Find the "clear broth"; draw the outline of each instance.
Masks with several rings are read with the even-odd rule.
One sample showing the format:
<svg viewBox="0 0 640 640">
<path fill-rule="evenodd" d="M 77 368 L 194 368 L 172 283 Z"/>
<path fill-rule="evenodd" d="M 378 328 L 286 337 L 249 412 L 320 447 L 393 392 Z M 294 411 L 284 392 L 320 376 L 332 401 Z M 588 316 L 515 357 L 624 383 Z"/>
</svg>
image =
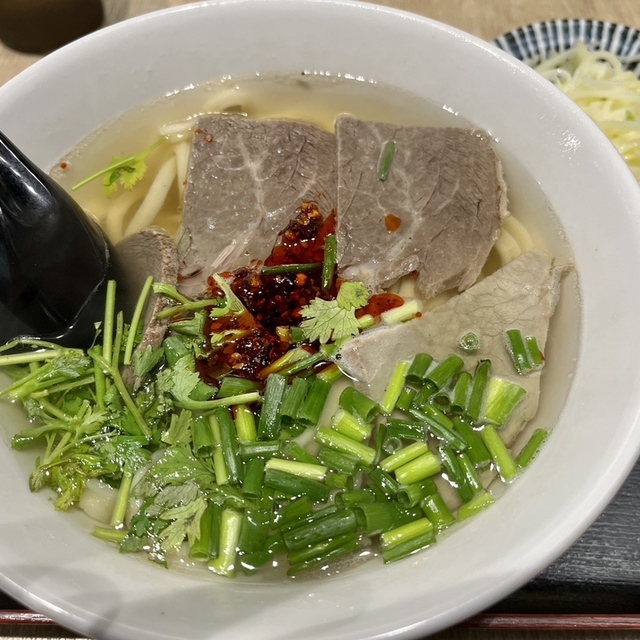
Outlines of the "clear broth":
<svg viewBox="0 0 640 640">
<path fill-rule="evenodd" d="M 285 118 L 305 120 L 332 132 L 336 116 L 347 114 L 366 120 L 383 121 L 409 126 L 438 126 L 469 127 L 474 125 L 444 105 L 438 106 L 412 95 L 367 81 L 314 75 L 303 75 L 294 77 L 266 78 L 258 76 L 242 80 L 227 78 L 167 96 L 154 103 L 129 112 L 92 135 L 64 157 L 51 173 L 68 191 L 76 183 L 109 165 L 113 158 L 134 155 L 156 142 L 162 125 L 189 120 L 195 122 L 201 114 L 225 112 L 242 112 L 254 118 Z M 552 320 L 545 354 L 547 365 L 542 379 L 541 400 L 537 416 L 529 422 L 513 446 L 514 452 L 518 452 L 536 427 L 552 428 L 561 413 L 570 385 L 577 354 L 580 318 L 578 277 L 573 269 L 563 281 L 560 302 Z M 562 264 L 572 264 L 571 250 L 561 226 L 540 187 L 528 176 L 518 159 L 508 154 L 498 140 L 494 145 L 502 161 L 508 190 L 509 210 L 526 227 L 536 246 L 550 253 Z M 101 219 L 109 202 L 102 193 L 101 179 L 72 194 L 86 211 Z M 178 189 L 173 187 L 157 222 L 175 236 L 180 223 L 181 207 Z M 147 184 L 172 151 L 168 144 L 149 157 Z M 182 570 L 190 570 L 192 563 L 184 558 L 176 558 L 171 565 Z M 373 554 L 365 552 L 364 557 L 350 559 L 337 568 L 344 569 L 359 563 Z M 259 581 L 277 580 L 278 571 L 259 575 Z"/>
</svg>

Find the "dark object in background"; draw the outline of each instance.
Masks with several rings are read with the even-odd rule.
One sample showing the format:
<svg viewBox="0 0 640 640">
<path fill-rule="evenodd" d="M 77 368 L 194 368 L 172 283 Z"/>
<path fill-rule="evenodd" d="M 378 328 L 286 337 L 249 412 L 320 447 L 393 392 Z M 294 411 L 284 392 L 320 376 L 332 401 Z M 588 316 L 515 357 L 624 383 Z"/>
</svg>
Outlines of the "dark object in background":
<svg viewBox="0 0 640 640">
<path fill-rule="evenodd" d="M 49 52 L 99 28 L 104 20 L 104 12 L 102 0 L 0 0 L 0 40 L 8 47 L 27 53 L 41 54 Z"/>
<path fill-rule="evenodd" d="M 95 336 L 95 322 L 103 318 L 107 280 L 115 277 L 112 261 L 112 248 L 98 226 L 89 219 L 77 203 L 45 173 L 33 164 L 0 132 L 0 346 L 19 336 L 39 337 L 75 347 L 89 347 Z"/>
</svg>

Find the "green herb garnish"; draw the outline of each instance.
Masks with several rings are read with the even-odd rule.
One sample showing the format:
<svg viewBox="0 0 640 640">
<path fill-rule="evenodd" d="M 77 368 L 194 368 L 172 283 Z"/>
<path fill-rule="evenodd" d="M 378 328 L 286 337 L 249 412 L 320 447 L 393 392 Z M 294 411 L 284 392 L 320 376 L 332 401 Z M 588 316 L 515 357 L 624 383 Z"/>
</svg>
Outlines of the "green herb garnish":
<svg viewBox="0 0 640 640">
<path fill-rule="evenodd" d="M 72 187 L 72 192 L 99 178 L 104 176 L 103 185 L 105 195 L 110 196 L 116 193 L 120 185 L 126 190 L 130 190 L 145 176 L 147 169 L 146 158 L 163 143 L 169 138 L 163 136 L 149 148 L 135 155 L 129 157 L 121 158 L 114 157 L 111 164 L 104 169 L 83 180 Z"/>
</svg>

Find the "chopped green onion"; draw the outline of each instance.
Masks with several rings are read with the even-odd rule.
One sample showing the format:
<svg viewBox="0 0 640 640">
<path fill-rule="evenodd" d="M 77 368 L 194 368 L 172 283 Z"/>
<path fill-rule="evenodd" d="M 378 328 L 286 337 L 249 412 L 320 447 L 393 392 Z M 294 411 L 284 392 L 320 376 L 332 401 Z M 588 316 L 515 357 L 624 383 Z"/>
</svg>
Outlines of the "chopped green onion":
<svg viewBox="0 0 640 640">
<path fill-rule="evenodd" d="M 390 455 L 394 454 L 402 448 L 403 444 L 401 439 L 395 436 L 387 434 L 384 438 L 382 445 L 382 450 L 386 453 Z"/>
<path fill-rule="evenodd" d="M 250 407 L 246 405 L 237 405 L 232 407 L 238 439 L 241 442 L 252 442 L 257 440 L 257 431 L 255 417 L 254 413 Z"/>
<path fill-rule="evenodd" d="M 398 500 L 404 507 L 414 507 L 420 504 L 424 498 L 437 492 L 437 487 L 435 483 L 432 479 L 428 478 L 425 480 L 408 485 L 402 486 L 398 492 Z"/>
<path fill-rule="evenodd" d="M 281 375 L 276 373 L 270 375 L 267 379 L 264 394 L 264 400 L 261 409 L 258 426 L 258 432 L 261 439 L 275 439 L 278 435 L 280 425 L 279 415 L 280 409 L 287 387 L 287 378 Z"/>
<path fill-rule="evenodd" d="M 320 268 L 323 264 L 319 263 L 305 263 L 303 264 L 289 264 L 273 266 L 263 266 L 261 270 L 262 274 L 271 276 L 280 275 L 286 275 L 292 273 L 302 273 L 312 271 Z"/>
<path fill-rule="evenodd" d="M 456 490 L 461 499 L 465 502 L 469 501 L 473 496 L 475 492 L 469 485 L 458 460 L 451 448 L 445 445 L 440 447 L 440 454 L 441 462 L 449 482 Z"/>
<path fill-rule="evenodd" d="M 461 506 L 458 511 L 458 520 L 462 521 L 474 515 L 488 507 L 494 502 L 494 498 L 486 491 L 484 490 L 479 493 L 470 501 Z"/>
<path fill-rule="evenodd" d="M 379 488 L 384 496 L 388 498 L 395 498 L 400 488 L 400 484 L 386 471 L 378 467 L 370 471 L 369 476 L 370 480 Z"/>
<path fill-rule="evenodd" d="M 421 389 L 417 391 L 413 397 L 412 404 L 414 408 L 422 409 L 430 405 L 430 401 L 434 391 L 433 387 L 429 384 L 425 384 Z M 411 407 L 406 411 L 410 413 Z"/>
<path fill-rule="evenodd" d="M 355 509 L 355 512 L 359 526 L 365 535 L 376 535 L 394 528 L 400 525 L 402 518 L 402 513 L 400 508 L 395 502 L 360 502 Z"/>
<path fill-rule="evenodd" d="M 289 429 L 295 424 L 299 410 L 303 403 L 309 388 L 309 382 L 304 378 L 294 378 L 292 384 L 286 389 L 279 413 L 280 417 L 280 421 L 282 425 Z"/>
<path fill-rule="evenodd" d="M 318 481 L 322 481 L 326 474 L 327 468 L 321 465 L 283 459 L 274 457 L 267 461 L 265 467 L 265 472 L 272 470 L 276 470 L 288 473 L 305 478 L 312 479 Z"/>
<path fill-rule="evenodd" d="M 490 454 L 478 432 L 474 430 L 472 426 L 460 417 L 456 416 L 453 420 L 454 429 L 461 437 L 465 442 L 467 446 L 465 452 L 476 467 L 483 467 L 490 463 L 492 459 Z"/>
<path fill-rule="evenodd" d="M 407 440 L 424 440 L 426 437 L 424 426 L 416 422 L 397 419 L 389 419 L 385 424 L 389 436 Z"/>
<path fill-rule="evenodd" d="M 544 359 L 542 353 L 539 348 L 537 340 L 535 336 L 527 336 L 525 339 L 526 347 L 532 362 L 533 368 L 538 368 L 542 367 L 544 363 Z"/>
<path fill-rule="evenodd" d="M 324 255 L 322 266 L 322 276 L 321 287 L 324 292 L 328 291 L 333 283 L 334 275 L 337 262 L 337 239 L 334 234 L 330 234 L 325 238 Z"/>
<path fill-rule="evenodd" d="M 503 442 L 499 434 L 493 425 L 487 424 L 483 428 L 480 434 L 485 444 L 491 455 L 497 470 L 503 480 L 507 482 L 512 480 L 519 473 L 519 468 L 508 449 Z"/>
<path fill-rule="evenodd" d="M 241 530 L 238 545 L 238 550 L 243 554 L 248 554 L 264 552 L 266 549 L 269 530 L 273 519 L 272 514 L 260 509 L 252 508 L 248 508 L 244 510 Z"/>
<path fill-rule="evenodd" d="M 451 412 L 455 414 L 463 414 L 466 410 L 468 397 L 472 382 L 472 378 L 471 374 L 465 371 L 461 371 L 457 377 L 452 396 L 450 408 Z"/>
<path fill-rule="evenodd" d="M 396 403 L 396 409 L 406 412 L 408 411 L 414 401 L 417 392 L 409 387 L 405 386 L 401 391 L 401 392 Z"/>
<path fill-rule="evenodd" d="M 270 441 L 240 442 L 239 446 L 239 455 L 244 460 L 248 460 L 254 458 L 269 458 L 280 453 L 281 443 L 279 440 L 272 440 Z M 212 416 L 210 416 L 211 421 Z"/>
<path fill-rule="evenodd" d="M 333 471 L 327 471 L 324 481 L 327 485 L 333 489 L 350 490 L 354 489 L 355 481 L 353 475 L 346 473 L 340 473 Z"/>
<path fill-rule="evenodd" d="M 297 551 L 331 538 L 350 533 L 355 533 L 357 529 L 357 522 L 355 513 L 351 510 L 346 510 L 337 511 L 317 520 L 301 526 L 283 534 L 284 543 L 289 551 Z"/>
<path fill-rule="evenodd" d="M 281 530 L 293 528 L 298 521 L 304 520 L 313 513 L 313 506 L 309 496 L 304 495 L 283 506 L 279 511 L 277 515 L 277 520 L 276 527 Z"/>
<path fill-rule="evenodd" d="M 334 354 L 337 349 L 335 345 L 322 345 L 320 349 L 317 353 L 310 354 L 294 363 L 280 370 L 281 374 L 291 376 L 309 370 L 316 365 L 329 359 Z"/>
<path fill-rule="evenodd" d="M 491 364 L 490 360 L 482 360 L 478 362 L 474 374 L 473 383 L 466 412 L 469 417 L 476 423 L 480 418 L 480 413 L 482 408 L 491 370 Z"/>
<path fill-rule="evenodd" d="M 331 423 L 331 428 L 361 443 L 371 435 L 372 425 L 364 423 L 355 416 L 344 409 L 339 409 L 332 418 Z"/>
<path fill-rule="evenodd" d="M 222 513 L 220 528 L 220 540 L 218 557 L 214 560 L 209 561 L 208 567 L 217 574 L 228 577 L 233 577 L 243 516 L 238 512 L 233 509 L 225 508 Z"/>
<path fill-rule="evenodd" d="M 292 327 L 288 327 L 289 338 L 293 344 L 299 344 L 305 342 L 305 338 L 304 331 L 300 327 L 294 326 L 290 326 Z"/>
<path fill-rule="evenodd" d="M 425 384 L 431 385 L 433 392 L 438 391 L 444 387 L 448 381 L 461 371 L 464 365 L 464 361 L 458 355 L 452 354 L 442 361 L 427 374 Z"/>
<path fill-rule="evenodd" d="M 242 465 L 239 459 L 239 445 L 234 423 L 228 408 L 220 408 L 216 410 L 215 414 L 219 427 L 220 439 L 220 443 L 227 473 L 228 481 L 231 484 L 237 484 L 241 482 L 242 478 Z"/>
<path fill-rule="evenodd" d="M 203 514 L 200 520 L 200 531 L 198 536 L 189 549 L 189 558 L 196 560 L 202 560 L 207 562 L 212 558 L 211 549 L 212 531 L 214 524 L 214 513 L 217 505 L 209 504 Z"/>
<path fill-rule="evenodd" d="M 307 549 L 303 549 L 297 552 L 289 554 L 288 559 L 290 563 L 290 567 L 287 572 L 287 576 L 294 576 L 304 570 L 308 570 L 318 566 L 322 566 L 335 559 L 352 553 L 358 549 L 359 544 L 357 534 L 353 533 L 340 536 L 323 541 L 316 544 Z"/>
<path fill-rule="evenodd" d="M 318 423 L 326 402 L 331 387 L 330 383 L 316 377 L 311 383 L 310 387 L 303 403 L 297 415 L 297 421 L 306 427 L 315 427 Z"/>
<path fill-rule="evenodd" d="M 410 409 L 409 414 L 425 426 L 429 432 L 446 443 L 452 446 L 456 450 L 461 451 L 467 448 L 466 442 L 453 430 L 453 422 L 443 413 L 431 405 L 426 405 L 422 411 L 414 408 Z"/>
<path fill-rule="evenodd" d="M 522 332 L 518 329 L 511 329 L 506 331 L 508 350 L 516 370 L 519 374 L 526 373 L 532 369 L 532 363 L 525 342 Z"/>
<path fill-rule="evenodd" d="M 339 398 L 339 405 L 343 408 L 362 420 L 365 423 L 371 423 L 380 411 L 380 406 L 374 401 L 358 391 L 353 387 L 349 386 L 343 390 Z"/>
<path fill-rule="evenodd" d="M 324 484 L 315 480 L 296 475 L 277 469 L 272 468 L 265 470 L 265 478 L 264 485 L 290 496 L 307 496 L 314 501 L 324 502 L 330 497 L 330 488 Z"/>
<path fill-rule="evenodd" d="M 347 508 L 354 508 L 365 503 L 371 503 L 375 502 L 375 497 L 373 493 L 366 489 L 359 489 L 357 490 L 353 490 L 340 492 L 335 495 L 335 503 L 340 508 L 346 507 Z"/>
<path fill-rule="evenodd" d="M 406 302 L 400 306 L 385 311 L 380 314 L 380 319 L 383 324 L 388 325 L 400 324 L 408 321 L 416 317 L 422 310 L 422 303 L 417 299 Z"/>
<path fill-rule="evenodd" d="M 472 489 L 474 495 L 480 492 L 483 488 L 476 469 L 467 453 L 463 452 L 457 455 L 457 458 L 460 468 L 468 486 Z"/>
<path fill-rule="evenodd" d="M 411 554 L 435 542 L 435 534 L 433 524 L 426 518 L 424 517 L 381 534 L 380 538 L 383 551 L 382 555 L 385 563 L 391 562 Z"/>
<path fill-rule="evenodd" d="M 204 416 L 197 416 L 193 419 L 192 426 L 192 431 L 193 451 L 196 457 L 201 458 L 207 458 L 212 457 L 216 446 L 214 439 L 212 430 L 209 422 Z"/>
<path fill-rule="evenodd" d="M 392 455 L 386 458 L 380 462 L 380 467 L 385 471 L 390 472 L 407 463 L 430 450 L 425 442 L 415 442 L 401 449 Z"/>
<path fill-rule="evenodd" d="M 502 378 L 492 376 L 489 381 L 485 404 L 482 417 L 483 420 L 494 424 L 498 426 L 502 426 L 506 424 L 516 407 L 522 400 L 526 394 L 526 390 L 518 385 Z"/>
<path fill-rule="evenodd" d="M 411 363 L 405 361 L 401 361 L 397 363 L 386 390 L 384 398 L 381 405 L 382 413 L 387 415 L 391 414 L 394 409 L 404 386 L 406 377 Z"/>
<path fill-rule="evenodd" d="M 310 453 L 296 442 L 293 440 L 287 440 L 281 443 L 281 453 L 288 458 L 298 462 L 301 462 L 311 464 L 318 464 L 318 460 Z"/>
<path fill-rule="evenodd" d="M 450 411 L 451 399 L 448 393 L 444 391 L 440 391 L 440 392 L 433 394 L 430 399 L 430 402 L 432 406 L 445 413 Z"/>
<path fill-rule="evenodd" d="M 344 375 L 338 366 L 334 362 L 316 374 L 317 379 L 319 379 L 331 385 L 338 380 Z"/>
<path fill-rule="evenodd" d="M 477 351 L 480 347 L 480 340 L 477 334 L 471 331 L 470 331 L 463 334 L 460 338 L 458 344 L 461 349 L 467 352 L 472 352 Z"/>
<path fill-rule="evenodd" d="M 243 493 L 249 496 L 258 497 L 262 496 L 262 490 L 264 482 L 265 464 L 263 460 L 259 458 L 252 458 L 247 461 L 245 468 L 244 478 L 242 486 Z"/>
<path fill-rule="evenodd" d="M 374 316 L 370 314 L 364 314 L 357 318 L 358 330 L 363 331 L 374 326 L 375 322 Z"/>
<path fill-rule="evenodd" d="M 267 538 L 264 550 L 254 553 L 243 554 L 240 558 L 240 562 L 245 573 L 251 573 L 257 569 L 265 565 L 270 561 L 273 561 L 277 555 L 284 551 L 285 547 L 280 534 L 275 534 Z"/>
<path fill-rule="evenodd" d="M 208 418 L 213 436 L 215 447 L 213 454 L 213 463 L 216 482 L 219 485 L 227 484 L 229 480 L 228 471 L 226 467 L 225 457 L 222 448 L 222 439 L 219 422 L 215 413 L 209 415 Z"/>
<path fill-rule="evenodd" d="M 400 467 L 395 470 L 396 479 L 403 485 L 407 485 L 419 482 L 438 473 L 441 469 L 441 465 L 439 459 L 430 451 L 423 454 Z"/>
<path fill-rule="evenodd" d="M 344 473 L 355 474 L 362 461 L 357 457 L 349 454 L 343 453 L 327 447 L 322 447 L 319 452 L 317 457 L 319 462 L 333 470 Z"/>
<path fill-rule="evenodd" d="M 366 465 L 371 465 L 375 459 L 376 451 L 372 448 L 335 431 L 327 428 L 319 428 L 315 436 L 315 440 L 319 443 L 334 449 L 342 453 L 348 454 L 356 457 Z"/>
<path fill-rule="evenodd" d="M 549 434 L 547 430 L 538 427 L 534 432 L 526 444 L 516 458 L 516 463 L 523 468 L 528 465 L 538 452 L 541 446 L 546 440 Z"/>
<path fill-rule="evenodd" d="M 222 378 L 220 384 L 216 397 L 221 398 L 226 398 L 239 395 L 258 390 L 258 384 L 254 381 L 236 376 L 231 376 L 227 375 Z"/>
<path fill-rule="evenodd" d="M 378 179 L 381 181 L 386 181 L 390 171 L 391 166 L 396 149 L 396 144 L 394 140 L 388 140 L 386 143 L 382 151 L 378 169 Z"/>
<path fill-rule="evenodd" d="M 426 353 L 418 353 L 414 358 L 407 373 L 406 379 L 409 384 L 422 385 L 426 382 L 426 375 L 433 361 L 432 356 Z"/>
<path fill-rule="evenodd" d="M 455 522 L 455 518 L 447 506 L 440 493 L 436 492 L 427 496 L 421 501 L 420 506 L 427 517 L 432 523 L 438 532 L 449 526 Z"/>
<path fill-rule="evenodd" d="M 285 372 L 297 363 L 308 358 L 309 358 L 309 352 L 305 349 L 301 347 L 295 347 L 297 348 L 291 349 L 278 358 L 259 372 L 259 377 L 266 379 L 273 374 Z"/>
</svg>

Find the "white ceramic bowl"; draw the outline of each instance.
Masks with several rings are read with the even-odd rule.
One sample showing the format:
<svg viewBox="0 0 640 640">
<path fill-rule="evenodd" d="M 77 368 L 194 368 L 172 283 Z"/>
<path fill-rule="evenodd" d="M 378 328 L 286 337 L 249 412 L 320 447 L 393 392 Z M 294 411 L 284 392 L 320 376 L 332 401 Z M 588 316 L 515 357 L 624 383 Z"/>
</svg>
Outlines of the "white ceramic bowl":
<svg viewBox="0 0 640 640">
<path fill-rule="evenodd" d="M 474 37 L 422 18 L 384 8 L 335 0 L 224 0 L 177 8 L 116 25 L 55 53 L 0 89 L 0 128 L 40 165 L 47 168 L 82 138 L 123 111 L 167 93 L 229 74 L 297 72 L 303 69 L 345 72 L 402 88 L 457 111 L 492 134 L 542 188 L 560 218 L 573 249 L 581 284 L 581 332 L 573 383 L 553 436 L 532 466 L 496 504 L 430 550 L 390 566 L 374 563 L 328 580 L 263 584 L 249 581 L 205 580 L 169 573 L 145 561 L 122 555 L 85 533 L 72 515 L 55 513 L 45 495 L 29 495 L 25 468 L 4 439 L 0 439 L 0 587 L 16 598 L 81 633 L 99 638 L 173 639 L 240 638 L 288 639 L 416 637 L 437 631 L 487 607 L 534 576 L 569 546 L 600 512 L 625 478 L 640 448 L 640 332 L 636 331 L 640 308 L 640 188 L 601 133 L 555 89 L 529 69 Z M 16 408 L 1 408 L 0 421 L 8 428 L 20 416 Z"/>
</svg>

